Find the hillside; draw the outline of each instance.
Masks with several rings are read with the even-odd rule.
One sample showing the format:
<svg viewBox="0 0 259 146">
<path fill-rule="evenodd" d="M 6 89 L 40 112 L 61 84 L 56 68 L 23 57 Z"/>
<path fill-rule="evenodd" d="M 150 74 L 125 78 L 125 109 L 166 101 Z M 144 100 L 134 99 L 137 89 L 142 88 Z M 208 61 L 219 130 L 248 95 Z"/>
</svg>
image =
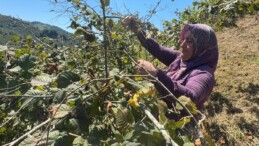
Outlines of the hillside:
<svg viewBox="0 0 259 146">
<path fill-rule="evenodd" d="M 4 45 L 9 41 L 11 37 L 16 35 L 20 37 L 23 37 L 27 35 L 31 35 L 35 37 L 43 37 L 47 36 L 53 39 L 61 39 L 66 42 L 70 36 L 70 33 L 58 27 L 46 24 L 39 22 L 29 22 L 18 19 L 17 19 L 13 17 L 2 15 L 0 13 L 0 45 Z"/>
<path fill-rule="evenodd" d="M 218 67 L 216 74 L 216 86 L 207 105 L 207 118 L 206 122 L 207 130 L 214 139 L 218 140 L 219 145 L 259 145 L 259 107 L 258 109 L 259 101 L 259 25 L 259 16 L 257 12 L 257 15 L 249 16 L 240 19 L 237 23 L 238 27 L 225 29 L 217 33 L 220 55 Z"/>
</svg>

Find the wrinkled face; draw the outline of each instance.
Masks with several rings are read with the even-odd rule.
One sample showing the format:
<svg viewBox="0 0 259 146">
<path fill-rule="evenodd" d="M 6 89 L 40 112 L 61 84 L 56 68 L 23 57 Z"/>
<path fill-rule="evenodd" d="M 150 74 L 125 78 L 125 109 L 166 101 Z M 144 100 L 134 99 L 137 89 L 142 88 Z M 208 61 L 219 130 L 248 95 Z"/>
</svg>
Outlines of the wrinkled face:
<svg viewBox="0 0 259 146">
<path fill-rule="evenodd" d="M 181 53 L 181 57 L 183 61 L 189 61 L 187 60 L 191 59 L 192 56 L 194 51 L 193 46 L 194 48 L 194 38 L 190 30 L 186 31 L 186 32 L 183 37 L 183 41 L 181 43 L 181 47 L 182 51 Z"/>
</svg>

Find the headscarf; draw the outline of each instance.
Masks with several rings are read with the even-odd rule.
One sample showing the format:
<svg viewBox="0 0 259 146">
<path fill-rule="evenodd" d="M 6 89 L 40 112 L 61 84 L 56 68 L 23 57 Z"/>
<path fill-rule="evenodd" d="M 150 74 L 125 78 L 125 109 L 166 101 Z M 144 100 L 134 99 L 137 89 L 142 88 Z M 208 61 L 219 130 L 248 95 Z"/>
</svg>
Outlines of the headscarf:
<svg viewBox="0 0 259 146">
<path fill-rule="evenodd" d="M 193 53 L 192 57 L 188 60 L 187 61 L 183 61 L 180 57 L 176 59 L 174 63 L 169 66 L 169 69 L 171 73 L 167 74 L 172 77 L 171 78 L 176 80 L 177 79 L 185 72 L 193 68 L 197 67 L 201 65 L 207 65 L 211 68 L 213 72 L 217 69 L 216 68 L 218 61 L 218 48 L 217 39 L 214 30 L 209 26 L 205 24 L 188 24 L 186 25 L 185 25 L 180 34 L 180 42 L 181 44 L 184 40 L 184 36 L 187 31 L 190 30 L 194 38 Z M 178 67 L 178 69 L 175 67 L 179 66 L 180 64 L 180 70 Z"/>
</svg>

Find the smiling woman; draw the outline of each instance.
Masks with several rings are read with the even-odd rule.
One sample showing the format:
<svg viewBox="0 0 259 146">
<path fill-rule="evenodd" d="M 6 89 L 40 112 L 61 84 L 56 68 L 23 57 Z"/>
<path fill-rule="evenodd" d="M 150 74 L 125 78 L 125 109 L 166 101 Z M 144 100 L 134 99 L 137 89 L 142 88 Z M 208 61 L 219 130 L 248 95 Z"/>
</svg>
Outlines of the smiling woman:
<svg viewBox="0 0 259 146">
<path fill-rule="evenodd" d="M 194 39 L 192 34 L 191 31 L 188 30 L 188 32 L 187 30 L 183 37 L 185 38 L 181 41 L 181 46 L 182 50 L 181 57 L 183 61 L 188 61 L 193 55 L 193 41 Z"/>
<path fill-rule="evenodd" d="M 136 33 L 139 40 L 145 48 L 147 50 L 155 57 L 164 64 L 168 66 L 168 70 L 165 72 L 153 66 L 151 62 L 140 60 L 138 66 L 138 71 L 141 75 L 150 73 L 153 76 L 157 78 L 168 90 L 167 90 L 162 86 L 156 83 L 154 84 L 160 93 L 164 98 L 162 98 L 167 104 L 168 108 L 173 108 L 175 102 L 173 98 L 169 96 L 168 89 L 172 93 L 177 97 L 183 96 L 183 95 L 188 97 L 195 103 L 199 110 L 203 110 L 204 104 L 207 100 L 209 96 L 212 91 L 214 84 L 214 73 L 217 65 L 218 59 L 218 48 L 216 36 L 212 28 L 205 24 L 187 24 L 182 30 L 180 36 L 181 48 L 181 52 L 176 51 L 172 49 L 164 47 L 158 44 L 155 40 L 150 38 L 146 38 L 144 31 L 139 28 L 134 17 L 133 16 L 129 16 L 124 19 L 122 23 L 129 29 Z"/>
</svg>

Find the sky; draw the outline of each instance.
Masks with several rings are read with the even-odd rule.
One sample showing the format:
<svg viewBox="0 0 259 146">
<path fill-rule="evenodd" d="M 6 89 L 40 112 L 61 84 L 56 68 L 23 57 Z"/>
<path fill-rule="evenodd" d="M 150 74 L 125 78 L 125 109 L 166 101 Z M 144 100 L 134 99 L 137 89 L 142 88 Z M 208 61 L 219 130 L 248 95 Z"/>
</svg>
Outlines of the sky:
<svg viewBox="0 0 259 146">
<path fill-rule="evenodd" d="M 70 16 L 65 14 L 57 13 L 60 9 L 54 2 L 54 0 L 0 0 L 0 14 L 10 16 L 27 21 L 37 21 L 60 27 L 61 28 L 69 32 L 73 32 L 73 30 L 68 28 L 70 24 Z M 174 13 L 177 8 L 180 11 L 187 7 L 192 5 L 193 0 L 161 0 L 161 2 L 157 9 L 156 8 L 157 13 L 153 15 L 149 21 L 150 22 L 160 29 L 162 29 L 162 24 L 164 20 L 170 21 L 176 17 Z M 123 14 L 128 14 L 138 12 L 140 16 L 145 16 L 149 14 L 148 11 L 153 9 L 157 4 L 160 0 L 110 0 L 110 6 L 114 12 L 119 12 Z M 96 4 L 100 0 L 88 0 L 87 2 L 88 4 L 97 8 L 99 6 Z"/>
</svg>

